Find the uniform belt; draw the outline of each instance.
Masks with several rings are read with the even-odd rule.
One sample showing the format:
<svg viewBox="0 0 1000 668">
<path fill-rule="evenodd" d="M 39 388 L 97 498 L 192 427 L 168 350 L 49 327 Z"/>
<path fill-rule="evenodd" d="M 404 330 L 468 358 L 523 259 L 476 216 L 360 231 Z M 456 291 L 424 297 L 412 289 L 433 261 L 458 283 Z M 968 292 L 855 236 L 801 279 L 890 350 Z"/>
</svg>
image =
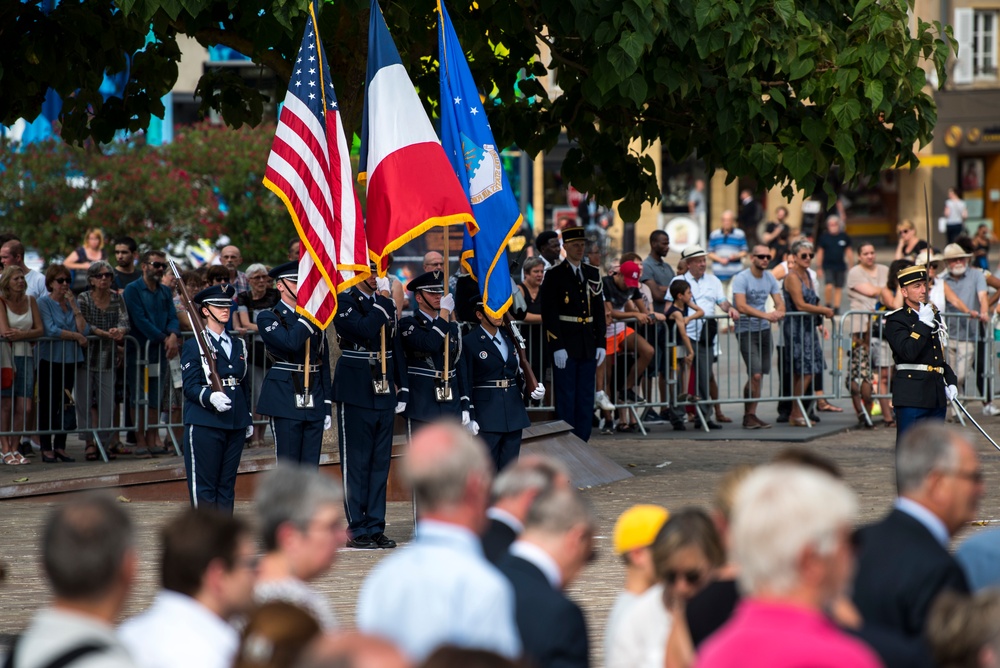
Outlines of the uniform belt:
<svg viewBox="0 0 1000 668">
<path fill-rule="evenodd" d="M 418 368 L 409 368 L 408 371 L 409 374 L 427 377 L 437 379 L 443 379 L 443 372 Z M 455 370 L 452 368 L 449 372 L 448 377 L 450 379 L 455 377 Z"/>
<path fill-rule="evenodd" d="M 558 318 L 560 321 L 576 323 L 590 323 L 593 321 L 593 317 L 587 317 L 585 318 L 570 316 L 559 315 Z"/>
<path fill-rule="evenodd" d="M 235 387 L 239 385 L 239 379 L 231 377 L 221 378 L 220 382 L 223 387 Z"/>
<path fill-rule="evenodd" d="M 516 386 L 516 381 L 513 379 L 503 379 L 501 380 L 485 381 L 481 384 L 472 386 L 475 389 L 504 389 Z"/>
<path fill-rule="evenodd" d="M 897 371 L 920 371 L 944 374 L 945 370 L 943 366 L 939 367 L 921 364 L 897 364 L 896 367 Z"/>
<path fill-rule="evenodd" d="M 303 364 L 298 364 L 282 361 L 278 361 L 273 364 L 272 368 L 275 369 L 296 372 L 303 372 L 305 368 Z M 319 371 L 319 365 L 309 365 L 309 372 L 312 373 Z"/>
<path fill-rule="evenodd" d="M 364 351 L 342 350 L 342 356 L 347 358 L 369 360 L 379 360 L 380 351 Z M 392 359 L 392 351 L 388 350 L 386 352 L 386 359 Z"/>
</svg>

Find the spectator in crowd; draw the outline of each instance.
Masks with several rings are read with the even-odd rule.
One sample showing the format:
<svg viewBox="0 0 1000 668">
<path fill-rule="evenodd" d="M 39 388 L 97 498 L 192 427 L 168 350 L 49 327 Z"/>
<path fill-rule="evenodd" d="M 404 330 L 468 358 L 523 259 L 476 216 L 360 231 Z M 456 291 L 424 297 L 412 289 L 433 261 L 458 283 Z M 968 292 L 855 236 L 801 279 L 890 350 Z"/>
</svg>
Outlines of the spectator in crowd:
<svg viewBox="0 0 1000 668">
<path fill-rule="evenodd" d="M 642 272 L 641 281 L 649 289 L 653 307 L 651 311 L 665 315 L 670 301 L 669 286 L 675 275 L 674 269 L 666 260 L 670 245 L 669 235 L 664 230 L 654 230 L 649 237 L 650 253 L 642 262 Z M 668 396 L 667 385 L 668 369 L 670 358 L 667 346 L 667 328 L 660 326 L 658 330 L 658 337 L 656 343 L 656 355 L 654 366 L 658 379 L 660 401 L 665 401 Z M 676 429 L 679 424 L 683 428 L 683 416 L 667 407 L 660 410 L 660 417 L 671 422 Z"/>
<path fill-rule="evenodd" d="M 42 566 L 53 593 L 53 600 L 37 613 L 25 632 L 15 643 L 8 658 L 12 668 L 39 668 L 75 661 L 75 665 L 91 665 L 103 668 L 134 668 L 136 664 L 116 635 L 113 625 L 123 610 L 134 585 L 138 561 L 134 548 L 133 525 L 124 505 L 103 494 L 90 494 L 56 507 L 49 515 L 42 533 Z"/>
<path fill-rule="evenodd" d="M 689 394 L 688 389 L 691 385 L 691 372 L 695 357 L 695 351 L 691 339 L 688 335 L 689 326 L 693 320 L 704 317 L 704 312 L 695 302 L 691 285 L 686 280 L 678 279 L 669 284 L 671 303 L 665 314 L 667 318 L 667 335 L 669 346 L 675 347 L 678 366 L 678 376 L 680 387 L 676 399 L 677 403 L 698 402 L 700 397 Z M 674 429 L 680 431 L 686 430 L 681 417 L 671 414 Z"/>
<path fill-rule="evenodd" d="M 177 666 L 197 666 L 203 668 L 231 668 L 239 643 L 239 634 L 229 622 L 250 609 L 256 567 L 255 546 L 248 526 L 238 519 L 206 509 L 188 509 L 172 519 L 161 531 L 160 577 L 161 588 L 148 609 L 125 622 L 119 629 L 119 637 L 140 668 L 173 668 Z"/>
<path fill-rule="evenodd" d="M 1000 586 L 1000 529 L 989 529 L 974 533 L 961 543 L 955 551 L 955 556 L 961 565 L 968 581 L 971 591 L 978 592 L 987 588 Z"/>
<path fill-rule="evenodd" d="M 915 262 L 921 254 L 928 250 L 929 246 L 927 241 L 920 239 L 913 221 L 904 218 L 898 225 L 896 229 L 898 238 L 898 241 L 894 256 L 895 261 L 905 259 L 911 262 Z"/>
<path fill-rule="evenodd" d="M 44 340 L 38 346 L 39 402 L 39 427 L 41 431 L 75 429 L 76 410 L 72 400 L 77 364 L 83 361 L 83 349 L 87 347 L 90 327 L 82 315 L 70 288 L 70 272 L 63 264 L 51 264 L 46 272 L 46 281 L 50 294 L 38 300 L 38 308 L 45 331 L 46 339 L 56 338 L 60 341 Z M 67 462 L 75 461 L 65 451 L 67 436 L 66 431 L 53 435 L 49 433 L 41 433 L 42 461 L 46 463 Z"/>
<path fill-rule="evenodd" d="M 695 180 L 693 186 L 688 195 L 687 203 L 689 214 L 695 217 L 697 223 L 704 220 L 707 212 L 706 206 L 705 189 L 705 180 L 700 178 Z"/>
<path fill-rule="evenodd" d="M 117 239 L 114 244 L 115 264 L 114 271 L 115 275 L 112 287 L 120 293 L 128 284 L 141 278 L 143 274 L 136 267 L 136 260 L 138 259 L 137 244 L 134 238 L 128 236 L 124 236 Z"/>
<path fill-rule="evenodd" d="M 844 484 L 821 472 L 787 465 L 770 465 L 752 472 L 737 492 L 732 525 L 732 551 L 739 568 L 739 580 L 748 597 L 740 602 L 732 619 L 704 643 L 699 655 L 698 668 L 745 667 L 783 668 L 797 666 L 874 668 L 881 665 L 875 654 L 862 643 L 839 630 L 824 612 L 848 585 L 852 557 L 850 537 L 857 510 L 856 497 Z"/>
<path fill-rule="evenodd" d="M 709 517 L 703 510 L 695 508 L 683 508 L 668 519 L 657 535 L 651 548 L 658 584 L 644 592 L 621 620 L 621 632 L 610 640 L 606 665 L 610 668 L 660 668 L 665 665 L 666 648 L 672 627 L 676 624 L 684 624 L 685 605 L 687 600 L 714 578 L 715 571 L 725 563 L 725 553 L 718 534 Z"/>
<path fill-rule="evenodd" d="M 806 392 L 813 377 L 822 375 L 824 368 L 823 352 L 820 337 L 829 338 L 829 332 L 821 319 L 833 317 L 834 312 L 832 308 L 819 306 L 820 300 L 809 272 L 810 265 L 814 256 L 812 244 L 804 240 L 793 242 L 788 274 L 784 277 L 783 296 L 788 315 L 783 322 L 783 332 L 786 348 L 786 354 L 790 354 L 793 379 L 793 395 L 800 396 Z M 788 422 L 794 426 L 806 426 L 807 422 L 800 409 L 800 403 L 796 401 L 792 403 Z"/>
<path fill-rule="evenodd" d="M 968 393 L 967 380 L 976 368 L 976 346 L 983 333 L 983 325 L 988 322 L 990 315 L 987 297 L 988 288 L 982 271 L 969 267 L 970 254 L 954 243 L 950 243 L 944 248 L 943 259 L 949 270 L 943 281 L 959 299 L 959 305 L 947 302 L 944 319 L 948 329 L 947 355 L 949 366 L 955 371 L 960 395 Z M 984 415 L 1000 415 L 1000 410 L 988 403 L 984 405 Z"/>
<path fill-rule="evenodd" d="M 736 275 L 733 281 L 732 291 L 735 308 L 744 316 L 736 321 L 734 328 L 742 358 L 747 366 L 748 380 L 743 390 L 744 396 L 753 399 L 760 397 L 763 375 L 770 375 L 772 346 L 771 335 L 771 324 L 783 319 L 785 306 L 781 296 L 781 288 L 775 278 L 767 269 L 771 256 L 766 245 L 757 243 L 754 248 L 750 267 Z M 746 402 L 742 426 L 746 429 L 770 428 L 770 424 L 759 419 L 756 414 L 757 402 Z M 765 310 L 769 296 L 774 304 L 772 311 Z"/>
<path fill-rule="evenodd" d="M 65 267 L 72 272 L 73 280 L 72 291 L 77 292 L 84 291 L 87 287 L 86 271 L 92 262 L 107 260 L 107 254 L 104 248 L 104 234 L 99 228 L 93 228 L 88 230 L 84 238 L 84 243 L 68 255 L 64 262 Z"/>
<path fill-rule="evenodd" d="M 538 496 L 552 489 L 569 485 L 569 475 L 558 461 L 541 455 L 526 455 L 511 463 L 501 471 L 493 482 L 492 491 L 493 502 L 487 510 L 488 525 L 482 535 L 483 553 L 490 562 L 496 563 L 506 554 L 509 547 L 523 531 L 529 508 Z"/>
<path fill-rule="evenodd" d="M 843 288 L 845 284 L 848 268 L 854 264 L 852 242 L 844 230 L 839 216 L 828 216 L 826 223 L 826 229 L 824 234 L 820 235 L 816 243 L 817 264 L 820 265 L 819 277 L 825 281 L 824 296 L 826 306 L 832 308 L 835 314 L 839 313 Z"/>
<path fill-rule="evenodd" d="M 1000 591 L 993 589 L 969 596 L 951 592 L 942 592 L 932 607 L 928 621 L 927 633 L 933 659 L 937 668 L 992 668 L 1000 665 Z"/>
<path fill-rule="evenodd" d="M 7 395 L 2 398 L 0 417 L 3 431 L 12 431 L 11 435 L 3 437 L 2 462 L 8 465 L 21 465 L 29 463 L 25 455 L 32 455 L 30 440 L 26 440 L 18 447 L 18 434 L 25 438 L 26 416 L 32 413 L 32 406 L 35 384 L 35 368 L 31 340 L 43 336 L 45 329 L 36 299 L 26 293 L 27 285 L 25 273 L 19 265 L 14 263 L 5 266 L 0 278 L 0 296 L 4 304 L 0 311 L 0 335 L 10 345 L 14 374 L 12 387 L 4 391 Z"/>
<path fill-rule="evenodd" d="M 80 294 L 78 300 L 79 310 L 84 320 L 90 326 L 90 334 L 98 339 L 87 345 L 86 365 L 77 381 L 77 413 L 80 426 L 100 429 L 98 436 L 103 446 L 111 443 L 114 401 L 115 366 L 123 360 L 118 348 L 123 349 L 125 336 L 129 333 L 130 325 L 124 300 L 119 293 L 111 289 L 114 273 L 110 264 L 103 260 L 92 263 L 87 270 L 90 289 Z M 93 438 L 93 431 L 87 431 L 86 436 L 85 458 L 90 461 L 98 460 L 97 446 Z"/>
<path fill-rule="evenodd" d="M 948 196 L 944 208 L 944 216 L 946 220 L 946 236 L 948 244 L 954 243 L 958 237 L 965 232 L 965 222 L 968 217 L 968 209 L 966 204 L 958 194 L 955 188 L 948 188 Z"/>
<path fill-rule="evenodd" d="M 206 287 L 205 276 L 208 271 L 192 270 L 181 272 L 181 279 L 189 297 L 192 297 Z M 193 331 L 193 326 L 186 308 L 183 303 L 183 300 L 179 288 L 172 291 L 172 296 L 175 309 L 181 331 Z"/>
<path fill-rule="evenodd" d="M 657 505 L 640 504 L 630 507 L 618 517 L 613 530 L 613 546 L 615 554 L 622 559 L 625 569 L 625 580 L 623 588 L 616 597 L 605 626 L 604 651 L 606 657 L 610 655 L 612 643 L 622 632 L 622 621 L 642 595 L 658 582 L 653 560 L 652 545 L 660 530 L 669 517 L 667 509 Z"/>
<path fill-rule="evenodd" d="M 687 272 L 673 280 L 683 279 L 690 285 L 695 303 L 709 319 L 695 318 L 687 324 L 687 335 L 694 343 L 695 352 L 693 367 L 695 371 L 695 390 L 700 398 L 712 398 L 711 384 L 715 378 L 711 368 L 716 356 L 716 339 L 718 331 L 718 322 L 715 318 L 717 305 L 727 315 L 735 321 L 741 316 L 726 297 L 721 281 L 713 275 L 706 273 L 707 261 L 707 252 L 698 245 L 690 245 L 682 252 L 681 259 L 687 263 Z M 731 423 L 731 419 L 722 414 L 721 405 L 715 404 L 716 421 Z M 720 425 L 708 418 L 707 423 L 698 425 L 699 429 L 721 429 Z"/>
<path fill-rule="evenodd" d="M 723 284 L 724 288 L 728 287 L 730 280 L 743 269 L 742 261 L 749 253 L 748 249 L 747 234 L 741 229 L 736 228 L 736 215 L 730 210 L 725 210 L 721 216 L 721 227 L 711 232 L 708 241 L 708 257 L 712 262 L 712 272 Z"/>
<path fill-rule="evenodd" d="M 428 251 L 423 258 L 423 272 L 443 271 L 444 265 L 444 258 L 441 253 L 434 251 Z"/>
<path fill-rule="evenodd" d="M 243 261 L 241 253 L 239 248 L 233 245 L 228 245 L 223 248 L 220 255 L 220 263 L 229 271 L 229 283 L 233 285 L 236 289 L 236 293 L 239 294 L 250 290 L 250 284 L 247 276 L 248 275 L 238 270 Z M 213 282 L 210 276 L 209 285 Z"/>
<path fill-rule="evenodd" d="M 273 287 L 271 278 L 265 265 L 256 263 L 249 266 L 246 272 L 251 290 L 237 294 L 236 328 L 241 331 L 254 332 L 251 341 L 251 385 L 252 395 L 255 399 L 259 394 L 265 373 L 266 353 L 264 344 L 256 335 L 258 328 L 256 321 L 257 315 L 261 310 L 272 309 L 280 300 L 280 295 L 277 289 Z M 255 430 L 253 439 L 256 447 L 264 446 L 265 429 Z M 259 415 L 254 413 L 254 422 L 259 423 L 264 419 Z"/>
<path fill-rule="evenodd" d="M 606 332 L 606 356 L 611 359 L 605 365 L 606 376 L 610 375 L 613 389 L 617 384 L 615 377 L 619 372 L 618 365 L 622 365 L 623 389 L 615 399 L 630 404 L 644 404 L 646 400 L 638 395 L 638 383 L 652 359 L 654 352 L 649 342 L 630 326 L 621 321 L 634 321 L 640 326 L 655 323 L 655 316 L 649 313 L 639 291 L 641 268 L 637 263 L 630 261 L 612 267 L 607 277 L 603 277 L 604 307 L 611 320 Z"/>
<path fill-rule="evenodd" d="M 640 380 L 642 384 L 642 396 L 651 404 L 654 400 L 666 401 L 666 394 L 656 395 L 657 388 L 655 379 L 659 372 L 654 364 L 656 360 L 656 351 L 661 344 L 665 344 L 665 328 L 666 316 L 661 312 L 656 311 L 651 291 L 647 285 L 641 281 L 643 259 L 638 253 L 626 252 L 621 255 L 620 260 L 622 264 L 630 262 L 635 264 L 639 273 L 637 289 L 640 295 L 640 300 L 644 306 L 644 312 L 649 316 L 646 324 L 636 328 L 637 332 L 652 346 L 653 351 L 643 376 Z M 663 421 L 660 415 L 651 405 L 641 414 L 640 419 L 644 422 L 659 423 Z"/>
<path fill-rule="evenodd" d="M 444 644 L 495 651 L 510 658 L 518 658 L 522 649 L 515 622 L 514 593 L 510 583 L 484 558 L 478 534 L 484 529 L 493 465 L 484 445 L 459 424 L 445 422 L 431 424 L 415 433 L 403 461 L 403 475 L 413 492 L 418 515 L 414 544 L 382 560 L 370 573 L 361 588 L 357 608 L 357 627 L 363 632 L 379 635 L 394 642 L 410 659 L 421 661 L 439 646 Z"/>
<path fill-rule="evenodd" d="M 890 514 L 880 521 L 860 530 L 853 600 L 866 623 L 900 635 L 910 643 L 922 643 L 929 609 L 938 593 L 947 589 L 968 593 L 967 579 L 958 563 L 948 551 L 949 540 L 974 516 L 984 491 L 981 468 L 970 435 L 940 423 L 925 422 L 910 429 L 896 446 L 896 478 L 899 495 Z"/>
<path fill-rule="evenodd" d="M 791 229 L 788 222 L 788 208 L 782 204 L 775 211 L 775 220 L 767 223 L 765 230 L 761 237 L 760 241 L 770 249 L 771 259 L 768 266 L 769 271 L 783 261 L 788 252 Z"/>
<path fill-rule="evenodd" d="M 756 234 L 757 226 L 763 218 L 763 208 L 754 198 L 752 191 L 748 189 L 742 189 L 740 195 L 738 220 L 739 228 L 744 232 L 747 243 L 756 243 Z"/>
<path fill-rule="evenodd" d="M 859 315 L 850 316 L 849 328 L 851 333 L 850 365 L 847 383 L 860 426 L 871 426 L 867 416 L 871 414 L 874 377 L 872 371 L 872 360 L 879 361 L 882 355 L 880 334 L 882 329 L 881 315 Z M 882 290 L 889 278 L 889 267 L 876 263 L 876 252 L 873 243 L 862 243 L 858 249 L 859 263 L 849 270 L 846 283 L 849 301 L 849 310 L 867 312 L 876 311 Z M 891 405 L 888 396 L 879 400 L 884 426 L 895 427 Z M 880 384 L 881 393 L 886 395 L 887 385 Z"/>
<path fill-rule="evenodd" d="M 985 224 L 979 224 L 975 235 L 972 239 L 973 249 L 973 265 L 984 271 L 989 271 L 989 254 L 991 235 L 989 226 Z"/>
<path fill-rule="evenodd" d="M 561 259 L 561 246 L 559 234 L 553 230 L 545 230 L 536 237 L 535 243 L 540 256 L 544 263 L 544 268 L 543 273 L 560 263 Z"/>
<path fill-rule="evenodd" d="M 388 253 L 385 258 L 387 271 L 386 276 L 390 284 L 390 293 L 396 308 L 396 315 L 397 319 L 401 317 L 406 304 L 405 290 L 402 283 L 397 275 L 392 270 L 394 259 L 393 253 Z"/>
<path fill-rule="evenodd" d="M 240 641 L 233 668 L 294 668 L 299 665 L 299 659 L 309 644 L 320 637 L 322 631 L 317 621 L 304 609 L 296 605 L 281 601 L 275 601 L 258 606 L 249 615 L 241 634 Z"/>
<path fill-rule="evenodd" d="M 334 630 L 339 625 L 327 599 L 309 584 L 326 573 L 335 561 L 337 550 L 346 540 L 344 519 L 342 510 L 343 496 L 337 484 L 317 471 L 283 461 L 262 479 L 255 492 L 254 503 L 262 543 L 266 553 L 261 560 L 254 592 L 254 600 L 260 604 L 272 601 L 285 601 L 302 607 L 314 617 L 324 631 Z"/>
<path fill-rule="evenodd" d="M 137 412 L 135 421 L 137 441 L 136 456 L 143 457 L 168 453 L 159 440 L 158 429 L 150 426 L 158 421 L 164 388 L 161 384 L 163 378 L 169 379 L 168 362 L 180 353 L 180 329 L 170 290 L 162 282 L 167 265 L 165 252 L 156 250 L 143 252 L 141 265 L 142 279 L 131 282 L 123 292 L 131 327 L 131 336 L 136 342 L 126 346 L 126 379 L 131 401 Z M 142 409 L 142 390 L 145 386 L 148 391 L 145 399 L 146 407 Z M 136 364 L 140 358 L 146 360 L 145 369 Z"/>
<path fill-rule="evenodd" d="M 545 357 L 546 343 L 541 335 L 542 331 L 540 326 L 542 322 L 540 293 L 545 271 L 544 260 L 539 257 L 531 257 L 525 260 L 522 268 L 523 274 L 522 281 L 518 284 L 518 288 L 525 301 L 526 311 L 522 321 L 529 326 L 521 332 L 526 341 L 528 358 L 536 377 L 546 382 L 550 387 L 549 379 L 542 376 L 543 368 L 548 369 L 542 362 Z"/>
<path fill-rule="evenodd" d="M 26 294 L 36 300 L 46 295 L 48 291 L 46 287 L 44 274 L 27 267 L 24 261 L 24 246 L 18 239 L 12 239 L 0 246 L 0 261 L 4 268 L 16 266 L 22 270 L 27 285 Z"/>
<path fill-rule="evenodd" d="M 300 245 L 301 243 L 299 238 L 295 237 L 289 242 L 287 260 L 297 262 L 300 260 Z"/>
<path fill-rule="evenodd" d="M 601 243 L 595 239 L 587 239 L 584 257 L 584 261 L 588 264 L 597 268 L 600 269 L 602 264 L 602 250 Z M 604 231 L 600 228 L 590 227 L 591 231 L 596 230 Z"/>
</svg>

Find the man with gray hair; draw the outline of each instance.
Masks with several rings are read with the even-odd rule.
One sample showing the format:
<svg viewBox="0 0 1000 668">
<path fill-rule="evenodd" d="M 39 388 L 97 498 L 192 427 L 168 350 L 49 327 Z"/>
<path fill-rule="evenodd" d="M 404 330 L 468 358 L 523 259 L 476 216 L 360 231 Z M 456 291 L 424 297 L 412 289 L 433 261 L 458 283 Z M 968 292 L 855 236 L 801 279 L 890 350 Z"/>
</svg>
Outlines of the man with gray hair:
<svg viewBox="0 0 1000 668">
<path fill-rule="evenodd" d="M 594 538 L 596 523 L 592 510 L 577 490 L 567 487 L 551 490 L 537 497 L 528 512 L 523 533 L 511 546 L 509 553 L 498 566 L 515 587 L 517 624 L 524 646 L 524 658 L 535 665 L 586 668 L 589 664 L 587 629 L 583 611 L 562 592 L 595 557 Z"/>
<path fill-rule="evenodd" d="M 491 651 L 516 660 L 522 651 L 514 616 L 514 593 L 508 581 L 484 558 L 479 536 L 485 526 L 493 464 L 483 443 L 454 421 L 429 423 L 414 435 L 403 461 L 403 475 L 412 490 L 419 516 L 412 545 L 377 564 L 362 586 L 357 605 L 357 627 L 362 632 L 381 636 L 395 643 L 412 660 L 419 663 L 442 644 Z"/>
<path fill-rule="evenodd" d="M 873 668 L 882 664 L 867 646 L 838 629 L 825 613 L 848 586 L 852 557 L 850 536 L 857 513 L 857 498 L 843 483 L 821 471 L 785 464 L 774 464 L 752 471 L 736 492 L 730 538 L 733 562 L 738 565 L 740 586 L 747 596 L 739 603 L 732 618 L 700 647 L 698 665 L 702 668 L 799 666 Z"/>
<path fill-rule="evenodd" d="M 308 584 L 323 575 L 329 570 L 346 538 L 341 489 L 335 482 L 313 469 L 283 461 L 273 470 L 265 474 L 256 491 L 254 502 L 262 543 L 266 552 L 261 560 L 254 592 L 255 602 L 284 601 L 297 605 L 312 614 L 323 629 L 329 631 L 338 627 L 337 621 L 326 598 Z"/>
<path fill-rule="evenodd" d="M 902 635 L 909 641 L 921 642 L 929 609 L 937 595 L 946 588 L 968 593 L 967 577 L 948 550 L 950 539 L 975 515 L 983 490 L 982 471 L 969 434 L 937 422 L 924 422 L 909 430 L 897 445 L 896 466 L 898 497 L 890 514 L 879 522 L 861 530 L 857 569 L 854 585 L 854 601 L 865 622 Z"/>
<path fill-rule="evenodd" d="M 109 495 L 89 494 L 57 508 L 49 515 L 42 536 L 42 565 L 54 593 L 51 605 L 39 611 L 22 637 L 15 642 L 7 662 L 13 668 L 39 668 L 58 664 L 65 666 L 85 664 L 91 668 L 133 668 L 134 662 L 115 635 L 113 625 L 122 611 L 133 586 L 137 567 L 132 520 L 123 507 Z"/>
<path fill-rule="evenodd" d="M 493 503 L 487 511 L 488 525 L 482 537 L 483 550 L 486 557 L 491 563 L 497 563 L 524 528 L 524 523 L 530 508 L 536 497 L 555 487 L 565 487 L 569 485 L 569 475 L 561 463 L 551 458 L 540 455 L 526 455 L 513 462 L 503 469 L 494 481 L 492 489 Z"/>
</svg>

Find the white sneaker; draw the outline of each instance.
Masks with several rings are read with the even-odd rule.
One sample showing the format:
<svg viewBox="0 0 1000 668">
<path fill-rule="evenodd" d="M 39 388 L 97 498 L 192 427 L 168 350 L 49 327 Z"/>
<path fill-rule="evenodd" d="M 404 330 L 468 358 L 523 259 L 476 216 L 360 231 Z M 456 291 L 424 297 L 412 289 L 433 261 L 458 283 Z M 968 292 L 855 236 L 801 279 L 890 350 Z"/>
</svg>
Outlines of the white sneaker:
<svg viewBox="0 0 1000 668">
<path fill-rule="evenodd" d="M 1000 415 L 1000 408 L 991 403 L 985 405 L 983 409 L 983 414 L 987 416 L 995 416 Z"/>
<path fill-rule="evenodd" d="M 595 406 L 596 406 L 603 410 L 610 411 L 615 410 L 615 405 L 610 400 L 605 391 L 602 390 L 595 393 Z"/>
</svg>

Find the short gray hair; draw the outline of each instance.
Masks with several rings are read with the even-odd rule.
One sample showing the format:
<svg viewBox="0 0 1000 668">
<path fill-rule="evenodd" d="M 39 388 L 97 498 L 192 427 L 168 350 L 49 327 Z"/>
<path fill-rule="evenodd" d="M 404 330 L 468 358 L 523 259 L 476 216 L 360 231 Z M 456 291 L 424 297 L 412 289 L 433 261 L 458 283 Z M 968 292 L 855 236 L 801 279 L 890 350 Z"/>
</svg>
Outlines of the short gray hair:
<svg viewBox="0 0 1000 668">
<path fill-rule="evenodd" d="M 71 600 L 93 600 L 109 592 L 118 579 L 127 554 L 132 549 L 134 540 L 132 520 L 124 508 L 111 495 L 103 493 L 89 493 L 55 509 L 49 516 L 43 531 L 42 548 L 43 566 L 56 596 Z"/>
<path fill-rule="evenodd" d="M 244 273 L 248 278 L 257 274 L 261 273 L 268 274 L 268 268 L 263 264 L 259 263 L 255 263 L 250 265 Z"/>
<path fill-rule="evenodd" d="M 88 279 L 95 277 L 98 274 L 107 272 L 114 273 L 113 267 L 106 260 L 98 260 L 91 263 L 88 268 L 86 275 Z"/>
<path fill-rule="evenodd" d="M 529 509 L 525 522 L 525 530 L 534 530 L 545 535 L 557 535 L 565 533 L 582 523 L 592 531 L 596 524 L 593 510 L 590 504 L 575 488 L 556 488 L 542 493 L 534 501 Z"/>
<path fill-rule="evenodd" d="M 561 463 L 551 458 L 542 456 L 525 456 L 506 466 L 495 479 L 492 488 L 492 495 L 495 500 L 515 497 L 532 490 L 541 492 L 551 488 L 560 476 L 568 478 L 568 473 Z"/>
<path fill-rule="evenodd" d="M 537 266 L 544 266 L 544 261 L 539 257 L 530 257 L 525 260 L 522 266 L 522 272 L 525 274 L 529 273 L 531 270 Z"/>
<path fill-rule="evenodd" d="M 799 582 L 798 563 L 805 549 L 812 547 L 821 555 L 831 555 L 837 546 L 838 531 L 850 526 L 856 518 L 857 504 L 855 495 L 844 483 L 821 471 L 809 468 L 784 464 L 774 464 L 760 467 L 750 474 L 737 491 L 731 529 L 732 558 L 739 566 L 739 584 L 746 594 L 753 595 L 765 591 L 778 595 L 789 593 Z"/>
<path fill-rule="evenodd" d="M 897 490 L 899 494 L 914 492 L 921 487 L 927 477 L 934 471 L 954 471 L 959 463 L 955 444 L 962 440 L 972 443 L 969 433 L 935 422 L 924 422 L 915 426 L 904 434 L 896 449 L 896 472 Z"/>
<path fill-rule="evenodd" d="M 800 238 L 792 243 L 790 249 L 790 253 L 794 254 L 798 254 L 800 250 L 808 248 L 813 250 L 814 246 L 809 240 L 805 238 Z"/>
<path fill-rule="evenodd" d="M 463 498 L 469 479 L 478 475 L 489 485 L 491 481 L 494 466 L 483 442 L 454 421 L 443 421 L 426 426 L 414 437 L 414 441 L 430 434 L 441 437 L 445 446 L 432 462 L 413 458 L 409 452 L 402 462 L 404 479 L 413 491 L 415 502 L 420 510 L 433 511 L 460 503 Z"/>
<path fill-rule="evenodd" d="M 305 531 L 320 508 L 326 505 L 340 505 L 343 500 L 341 489 L 330 479 L 315 470 L 294 464 L 282 462 L 274 469 L 264 474 L 254 496 L 254 503 L 264 548 L 269 552 L 277 549 L 277 535 L 279 527 L 286 522 L 290 523 L 301 531 Z"/>
<path fill-rule="evenodd" d="M 963 594 L 949 590 L 942 591 L 931 606 L 926 626 L 926 634 L 936 665 L 945 668 L 955 668 L 980 665 L 979 658 L 983 649 L 988 647 L 996 654 L 1000 654 L 1000 590 L 989 588 L 973 595 Z"/>
</svg>

